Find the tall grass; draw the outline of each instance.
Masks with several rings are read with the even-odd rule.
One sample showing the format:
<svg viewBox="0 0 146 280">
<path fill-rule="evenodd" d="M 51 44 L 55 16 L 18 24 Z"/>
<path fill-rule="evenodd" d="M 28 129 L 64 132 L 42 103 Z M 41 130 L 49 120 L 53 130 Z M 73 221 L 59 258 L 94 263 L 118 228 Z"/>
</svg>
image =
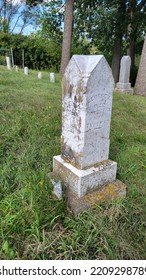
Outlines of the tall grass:
<svg viewBox="0 0 146 280">
<path fill-rule="evenodd" d="M 146 97 L 125 95 L 114 93 L 111 132 L 110 159 L 117 161 L 118 165 L 117 177 L 128 186 L 126 199 L 99 205 L 82 213 L 75 218 L 68 210 L 63 200 L 59 201 L 52 195 L 52 187 L 49 180 L 49 174 L 52 170 L 52 160 L 54 155 L 60 154 L 61 116 L 61 79 L 56 73 L 56 84 L 49 83 L 49 73 L 43 72 L 43 80 L 37 80 L 37 71 L 30 71 L 28 76 L 24 76 L 23 72 L 7 71 L 5 67 L 0 67 L 0 119 L 1 123 L 0 146 L 0 242 L 0 259 L 146 259 L 146 253 Z"/>
</svg>

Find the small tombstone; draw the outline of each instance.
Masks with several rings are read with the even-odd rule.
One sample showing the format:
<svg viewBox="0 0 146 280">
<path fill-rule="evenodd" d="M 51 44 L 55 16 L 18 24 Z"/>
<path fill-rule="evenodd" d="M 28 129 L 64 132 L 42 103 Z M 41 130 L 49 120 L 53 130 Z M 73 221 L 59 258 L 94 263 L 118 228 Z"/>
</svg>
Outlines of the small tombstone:
<svg viewBox="0 0 146 280">
<path fill-rule="evenodd" d="M 55 74 L 54 73 L 50 73 L 50 81 L 51 83 L 55 83 Z"/>
<path fill-rule="evenodd" d="M 117 163 L 108 159 L 109 154 L 110 134 L 110 126 L 112 107 L 112 99 L 114 86 L 114 82 L 111 70 L 103 55 L 91 55 L 87 56 L 83 55 L 74 55 L 67 66 L 62 85 L 62 104 L 63 108 L 62 113 L 62 120 L 61 155 L 53 157 L 53 176 L 59 179 L 66 188 L 66 193 L 68 202 L 73 212 L 76 214 L 83 210 L 87 205 L 83 199 L 92 191 L 97 191 L 96 195 L 96 199 L 101 196 L 98 192 L 102 185 L 102 191 L 104 192 L 103 199 L 107 196 L 109 199 L 108 192 L 115 197 L 121 197 L 125 196 L 126 190 L 125 185 L 115 186 L 113 182 L 115 181 L 116 177 Z M 112 184 L 107 189 L 103 186 L 112 182 Z"/>
<path fill-rule="evenodd" d="M 142 52 L 141 57 L 140 64 L 137 76 L 135 85 L 134 90 L 134 94 L 146 96 L 146 37 L 145 35 L 145 39 Z"/>
<path fill-rule="evenodd" d="M 121 92 L 125 92 L 128 93 L 133 94 L 133 89 L 131 87 L 131 83 L 129 81 L 130 74 L 131 60 L 130 56 L 123 56 L 121 60 L 120 68 L 120 72 L 119 81 L 116 85 L 116 90 Z"/>
<path fill-rule="evenodd" d="M 15 66 L 15 70 L 17 73 L 19 69 L 17 65 Z"/>
<path fill-rule="evenodd" d="M 42 79 L 42 73 L 40 71 L 38 74 L 38 79 Z"/>
<path fill-rule="evenodd" d="M 24 67 L 24 74 L 27 75 L 28 75 L 28 67 Z"/>
<path fill-rule="evenodd" d="M 11 61 L 9 56 L 6 56 L 6 62 L 8 71 L 9 70 L 11 70 Z"/>
</svg>

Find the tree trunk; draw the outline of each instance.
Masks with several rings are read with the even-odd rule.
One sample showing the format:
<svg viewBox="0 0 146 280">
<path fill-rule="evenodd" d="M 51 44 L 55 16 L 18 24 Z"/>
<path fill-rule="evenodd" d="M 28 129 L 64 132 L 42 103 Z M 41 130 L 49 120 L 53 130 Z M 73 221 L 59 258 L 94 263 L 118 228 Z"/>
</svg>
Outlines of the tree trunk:
<svg viewBox="0 0 146 280">
<path fill-rule="evenodd" d="M 131 68 L 133 68 L 135 64 L 135 42 L 134 38 L 130 38 L 130 40 L 129 47 L 127 51 L 127 55 L 129 55 L 131 59 Z"/>
<path fill-rule="evenodd" d="M 120 40 L 120 38 L 116 40 L 114 46 L 113 56 L 112 61 L 112 66 L 111 66 L 114 79 L 115 83 L 117 83 L 119 79 L 120 64 L 121 56 L 122 39 L 122 37 Z"/>
<path fill-rule="evenodd" d="M 127 55 L 129 55 L 131 59 L 131 68 L 133 68 L 135 60 L 135 42 L 136 28 L 135 26 L 136 24 L 134 20 L 136 7 L 137 3 L 137 1 L 132 1 L 134 2 L 129 1 L 129 12 L 130 24 L 128 26 L 128 30 L 129 44 L 129 48 L 127 50 Z"/>
<path fill-rule="evenodd" d="M 73 20 L 73 16 L 74 0 L 66 0 L 65 5 L 65 9 L 64 26 L 63 40 L 62 47 L 62 53 L 61 64 L 60 73 L 63 75 L 65 71 L 67 65 L 70 59 L 71 50 L 72 32 Z"/>
<path fill-rule="evenodd" d="M 126 11 L 125 0 L 119 0 L 118 10 L 116 22 L 115 31 L 115 40 L 113 52 L 112 65 L 112 71 L 115 83 L 118 82 L 119 77 L 120 63 L 121 58 L 122 40 L 124 32 L 125 18 L 126 15 L 125 14 Z"/>
</svg>

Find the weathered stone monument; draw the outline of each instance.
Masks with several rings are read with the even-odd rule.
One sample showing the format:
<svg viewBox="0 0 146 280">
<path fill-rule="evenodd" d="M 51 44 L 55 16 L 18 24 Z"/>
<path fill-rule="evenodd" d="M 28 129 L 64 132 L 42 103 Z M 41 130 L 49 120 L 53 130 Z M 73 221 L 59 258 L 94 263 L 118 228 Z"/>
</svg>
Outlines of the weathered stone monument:
<svg viewBox="0 0 146 280">
<path fill-rule="evenodd" d="M 42 79 L 42 73 L 40 71 L 38 74 L 38 79 Z"/>
<path fill-rule="evenodd" d="M 27 75 L 28 75 L 28 67 L 24 67 L 24 74 Z"/>
<path fill-rule="evenodd" d="M 19 70 L 19 68 L 16 64 L 15 69 L 15 71 L 18 72 Z"/>
<path fill-rule="evenodd" d="M 62 120 L 61 155 L 53 157 L 53 176 L 60 180 L 65 188 L 65 192 L 69 204 L 75 215 L 90 205 L 90 202 L 97 202 L 102 197 L 104 201 L 110 197 L 120 197 L 125 196 L 126 191 L 125 187 L 122 183 L 118 184 L 116 177 L 117 163 L 113 161 L 109 160 L 110 126 L 112 107 L 112 99 L 114 86 L 114 82 L 111 70 L 103 55 L 74 55 L 68 65 L 63 79 L 62 116 Z"/>
<path fill-rule="evenodd" d="M 131 64 L 131 60 L 130 56 L 123 56 L 121 60 L 120 68 L 120 72 L 119 81 L 116 85 L 116 90 L 121 92 L 125 92 L 128 93 L 133 94 L 133 89 L 131 87 L 131 83 L 129 82 L 130 72 Z"/>
<path fill-rule="evenodd" d="M 9 56 L 6 56 L 6 62 L 8 71 L 9 70 L 11 70 L 11 60 Z"/>
<path fill-rule="evenodd" d="M 144 43 L 141 57 L 140 64 L 137 76 L 135 85 L 134 90 L 134 94 L 146 96 L 146 37 L 145 35 L 145 39 Z"/>
<path fill-rule="evenodd" d="M 50 81 L 51 83 L 55 83 L 55 74 L 54 73 L 50 73 Z"/>
</svg>

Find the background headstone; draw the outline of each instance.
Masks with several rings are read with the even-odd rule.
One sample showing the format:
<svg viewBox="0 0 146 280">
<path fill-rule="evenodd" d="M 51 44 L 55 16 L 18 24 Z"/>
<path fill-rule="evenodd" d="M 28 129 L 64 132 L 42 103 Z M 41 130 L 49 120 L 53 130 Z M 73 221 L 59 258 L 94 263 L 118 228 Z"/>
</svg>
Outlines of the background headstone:
<svg viewBox="0 0 146 280">
<path fill-rule="evenodd" d="M 121 92 L 126 92 L 132 94 L 133 94 L 133 89 L 131 87 L 131 83 L 129 81 L 130 76 L 131 60 L 130 56 L 123 56 L 121 60 L 120 69 L 119 81 L 116 85 L 116 90 L 120 91 Z"/>
<path fill-rule="evenodd" d="M 145 35 L 145 39 L 142 52 L 141 57 L 139 68 L 137 76 L 135 85 L 134 90 L 134 94 L 146 96 L 146 37 Z"/>
<path fill-rule="evenodd" d="M 11 60 L 9 56 L 6 56 L 6 62 L 8 71 L 9 70 L 11 70 Z"/>
<path fill-rule="evenodd" d="M 28 67 L 24 67 L 24 74 L 27 75 L 28 75 Z"/>
<path fill-rule="evenodd" d="M 19 69 L 17 65 L 15 66 L 15 70 L 17 73 Z"/>
<path fill-rule="evenodd" d="M 61 156 L 55 156 L 53 160 L 53 173 L 55 177 L 59 178 L 66 187 L 66 194 L 69 190 L 73 195 L 68 195 L 71 197 L 76 197 L 73 201 L 77 201 L 83 197 L 92 190 L 96 190 L 107 183 L 115 181 L 116 177 L 117 163 L 108 159 L 109 155 L 110 133 L 110 126 L 112 107 L 112 99 L 114 86 L 114 82 L 111 70 L 103 55 L 88 56 L 82 55 L 74 55 L 67 66 L 63 81 L 62 112 L 62 119 Z"/>
<path fill-rule="evenodd" d="M 40 71 L 38 74 L 38 79 L 42 79 L 42 73 Z"/>
<path fill-rule="evenodd" d="M 50 73 L 50 82 L 53 83 L 55 82 L 55 74 L 54 73 Z"/>
</svg>

